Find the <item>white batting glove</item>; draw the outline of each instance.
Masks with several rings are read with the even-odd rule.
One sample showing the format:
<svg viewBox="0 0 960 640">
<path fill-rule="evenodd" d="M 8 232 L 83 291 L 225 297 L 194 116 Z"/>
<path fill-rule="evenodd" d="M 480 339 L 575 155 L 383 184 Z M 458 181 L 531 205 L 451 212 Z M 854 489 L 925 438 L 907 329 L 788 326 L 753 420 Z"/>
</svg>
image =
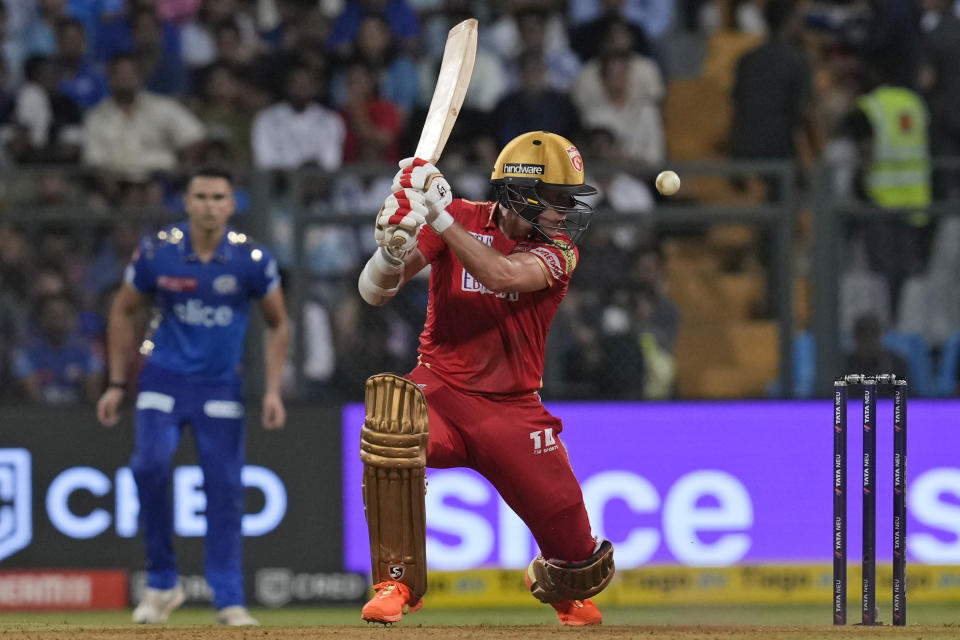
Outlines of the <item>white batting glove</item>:
<svg viewBox="0 0 960 640">
<path fill-rule="evenodd" d="M 399 189 L 414 189 L 424 193 L 428 211 L 426 221 L 437 233 L 441 233 L 453 223 L 453 218 L 446 210 L 452 202 L 453 198 L 452 191 L 448 182 L 436 166 L 420 158 L 407 158 L 399 162 L 400 170 L 395 176 L 392 187 L 395 191 Z"/>
<path fill-rule="evenodd" d="M 414 189 L 400 189 L 389 195 L 385 200 L 377 217 L 375 233 L 375 238 L 378 245 L 386 249 L 393 257 L 401 258 L 416 247 L 416 237 L 421 226 L 425 223 L 428 212 L 424 194 Z"/>
</svg>

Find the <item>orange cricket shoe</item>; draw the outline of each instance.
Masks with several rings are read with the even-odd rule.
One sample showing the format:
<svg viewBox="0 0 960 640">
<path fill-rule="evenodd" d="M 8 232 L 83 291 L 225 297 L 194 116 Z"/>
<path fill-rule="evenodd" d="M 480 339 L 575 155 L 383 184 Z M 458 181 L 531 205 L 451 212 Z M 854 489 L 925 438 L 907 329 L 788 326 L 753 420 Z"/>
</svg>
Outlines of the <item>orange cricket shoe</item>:
<svg viewBox="0 0 960 640">
<path fill-rule="evenodd" d="M 559 602 L 550 604 L 556 610 L 561 625 L 568 626 L 581 626 L 598 625 L 602 623 L 602 615 L 599 609 L 590 599 Z"/>
<path fill-rule="evenodd" d="M 583 626 L 598 625 L 602 623 L 602 615 L 599 609 L 589 598 L 585 600 L 574 600 L 550 603 L 557 613 L 561 626 Z M 532 568 L 529 568 L 524 577 L 527 588 L 531 589 L 533 585 Z"/>
<path fill-rule="evenodd" d="M 412 604 L 412 596 L 409 589 L 405 584 L 394 581 L 386 581 L 374 585 L 375 595 L 362 609 L 362 619 L 368 622 L 376 622 L 385 624 L 399 622 L 402 618 L 404 613 L 414 612 L 422 608 L 423 602 L 422 598 Z"/>
</svg>

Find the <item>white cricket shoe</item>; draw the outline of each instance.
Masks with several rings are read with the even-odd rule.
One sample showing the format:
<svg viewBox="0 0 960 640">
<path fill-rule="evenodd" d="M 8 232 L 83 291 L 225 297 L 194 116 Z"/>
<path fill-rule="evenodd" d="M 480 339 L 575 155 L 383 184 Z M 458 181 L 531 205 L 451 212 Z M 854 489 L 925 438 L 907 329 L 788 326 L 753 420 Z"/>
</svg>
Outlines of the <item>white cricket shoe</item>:
<svg viewBox="0 0 960 640">
<path fill-rule="evenodd" d="M 179 584 L 173 588 L 164 590 L 147 587 L 140 602 L 133 612 L 132 619 L 134 623 L 143 624 L 165 624 L 170 614 L 184 602 L 185 596 L 183 588 Z"/>
<path fill-rule="evenodd" d="M 246 608 L 242 606 L 229 606 L 221 609 L 217 613 L 217 620 L 218 624 L 229 626 L 259 626 L 260 624 L 256 619 L 251 616 Z"/>
</svg>

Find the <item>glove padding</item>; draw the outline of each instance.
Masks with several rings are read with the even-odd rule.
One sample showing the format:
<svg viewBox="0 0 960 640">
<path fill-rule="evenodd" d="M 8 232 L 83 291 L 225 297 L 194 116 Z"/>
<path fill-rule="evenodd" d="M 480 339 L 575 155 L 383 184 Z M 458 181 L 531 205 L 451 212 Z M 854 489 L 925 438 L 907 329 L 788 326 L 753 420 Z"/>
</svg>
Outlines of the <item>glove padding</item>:
<svg viewBox="0 0 960 640">
<path fill-rule="evenodd" d="M 378 245 L 387 249 L 392 256 L 401 258 L 415 248 L 417 243 L 416 237 L 421 226 L 425 223 L 428 212 L 424 194 L 417 190 L 401 188 L 387 197 L 377 217 L 375 233 L 375 238 Z M 403 238 L 402 242 L 394 238 Z"/>
<path fill-rule="evenodd" d="M 452 202 L 453 198 L 451 186 L 436 166 L 420 158 L 407 158 L 399 162 L 400 170 L 395 176 L 391 187 L 395 191 L 402 189 L 412 189 L 420 191 L 424 194 L 428 212 L 426 220 L 435 231 L 442 232 L 452 221 L 443 215 Z M 445 224 L 441 223 L 439 229 L 437 224 L 441 219 Z"/>
</svg>

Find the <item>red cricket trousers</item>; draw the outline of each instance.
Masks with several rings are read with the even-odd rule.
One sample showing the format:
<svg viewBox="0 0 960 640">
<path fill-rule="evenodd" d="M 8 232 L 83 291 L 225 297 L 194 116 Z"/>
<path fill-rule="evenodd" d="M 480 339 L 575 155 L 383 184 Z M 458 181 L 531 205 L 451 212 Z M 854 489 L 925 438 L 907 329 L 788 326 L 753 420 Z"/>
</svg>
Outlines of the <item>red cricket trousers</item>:
<svg viewBox="0 0 960 640">
<path fill-rule="evenodd" d="M 573 561 L 585 560 L 593 554 L 595 545 L 581 491 L 560 438 L 563 423 L 546 410 L 536 393 L 506 396 L 491 396 L 466 393 L 450 386 L 425 366 L 418 366 L 407 377 L 420 385 L 425 395 L 429 412 L 429 434 L 427 465 L 433 468 L 467 467 L 475 470 L 488 480 L 530 529 L 545 558 Z"/>
</svg>

